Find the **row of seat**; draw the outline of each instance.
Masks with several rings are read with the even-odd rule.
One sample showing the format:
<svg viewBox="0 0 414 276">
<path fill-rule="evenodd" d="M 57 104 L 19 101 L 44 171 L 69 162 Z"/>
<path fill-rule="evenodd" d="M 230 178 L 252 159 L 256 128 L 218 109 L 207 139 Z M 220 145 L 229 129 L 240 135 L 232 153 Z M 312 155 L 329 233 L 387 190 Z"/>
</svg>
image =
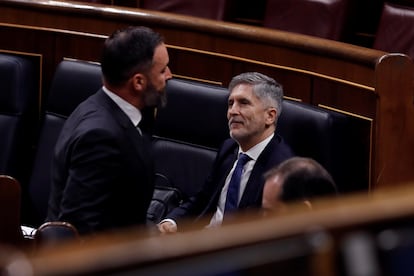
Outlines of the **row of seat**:
<svg viewBox="0 0 414 276">
<path fill-rule="evenodd" d="M 155 173 L 166 177 L 169 184 L 180 189 L 184 195 L 191 196 L 199 190 L 210 169 L 218 148 L 223 140 L 229 137 L 227 125 L 226 113 L 228 92 L 226 88 L 198 82 L 178 79 L 174 78 L 168 82 L 167 88 L 168 104 L 166 108 L 158 110 L 156 118 L 151 127 L 155 159 Z M 37 228 L 45 219 L 50 186 L 50 168 L 54 146 L 59 133 L 66 119 L 78 104 L 99 89 L 102 84 L 100 64 L 74 60 L 64 60 L 57 66 L 45 105 L 42 110 L 37 130 L 37 139 L 32 139 L 18 131 L 7 141 L 2 144 L 0 159 L 12 169 L 0 168 L 0 173 L 7 174 L 17 178 L 22 184 L 23 196 L 23 208 L 22 219 L 23 223 Z M 283 102 L 283 111 L 277 129 L 298 155 L 311 157 L 317 160 L 331 172 L 336 181 L 341 192 L 368 190 L 369 176 L 369 149 L 363 141 L 369 139 L 369 134 L 359 132 L 364 122 L 351 116 L 289 100 Z M 33 161 L 29 169 L 31 173 L 27 181 L 14 172 L 15 168 L 23 169 L 21 164 L 17 165 L 7 160 L 12 157 L 19 161 L 30 155 L 33 151 Z M 36 150 L 19 151 L 7 150 L 11 144 L 19 140 L 22 136 Z M 5 98 L 19 102 L 26 100 L 16 91 L 11 91 Z M 14 78 L 20 78 L 17 83 L 28 85 L 25 75 L 16 70 Z M 24 117 L 18 118 L 7 118 L 0 122 L 0 128 L 16 120 L 20 122 Z M 19 61 L 25 58 L 11 55 L 6 57 Z M 4 130 L 4 134 L 11 135 L 10 130 Z M 0 58 L 0 71 L 4 65 Z M 13 78 L 1 80 L 6 83 Z"/>
<path fill-rule="evenodd" d="M 298 0 L 294 1 L 276 0 L 266 0 L 263 18 L 260 24 L 265 27 L 311 35 L 330 39 L 339 40 L 344 39 L 344 26 L 345 28 L 348 12 L 348 4 L 349 0 Z M 231 0 L 215 0 L 205 1 L 183 0 L 141 0 L 136 3 L 135 7 L 150 10 L 168 12 L 224 21 L 233 21 L 238 17 L 236 13 L 237 9 L 240 5 L 239 1 Z M 107 5 L 109 1 L 84 0 L 79 0 L 83 2 L 100 2 Z M 249 3 L 249 8 L 253 8 Z M 123 3 L 115 3 L 121 5 Z"/>
<path fill-rule="evenodd" d="M 280 0 L 267 0 L 265 6 L 263 18 L 261 26 L 274 29 L 314 36 L 334 40 L 347 42 L 354 16 L 352 9 L 357 4 L 352 0 L 296 0 L 292 1 Z M 412 27 L 414 23 L 414 3 L 408 1 L 394 0 L 384 2 L 377 27 L 374 31 L 374 37 L 372 45 L 365 45 L 373 48 L 388 52 L 399 52 L 414 58 L 414 46 L 412 42 L 414 35 Z M 203 5 L 199 2 L 188 0 L 171 0 L 167 1 L 157 0 L 146 0 L 141 2 L 139 7 L 151 10 L 157 10 L 210 18 L 222 20 L 228 20 L 235 3 L 231 3 L 231 0 L 225 1 L 216 0 Z"/>
<path fill-rule="evenodd" d="M 350 34 L 355 15 L 353 10 L 356 5 L 355 0 L 297 0 L 293 1 L 279 0 L 266 0 L 264 6 L 265 6 L 260 26 L 340 41 L 350 42 Z M 374 37 L 369 45 L 362 45 L 389 52 L 400 52 L 414 58 L 414 47 L 411 42 L 414 35 L 411 27 L 414 21 L 414 4 L 408 1 L 398 0 L 383 3 L 382 12 L 378 17 L 379 23 L 375 23 L 378 29 L 372 30 Z M 128 4 L 144 9 L 168 12 L 225 21 L 234 21 L 236 7 L 241 4 L 233 0 L 196 1 L 190 0 L 141 0 L 136 3 Z M 110 1 L 79 0 L 83 2 L 100 2 L 106 4 Z M 115 3 L 121 5 L 123 3 Z"/>
<path fill-rule="evenodd" d="M 269 28 L 303 34 L 334 40 L 347 42 L 354 15 L 352 9 L 356 4 L 351 0 L 297 0 L 293 1 L 279 0 L 267 0 L 262 21 L 261 26 Z M 414 3 L 406 1 L 394 1 L 384 1 L 377 28 L 374 32 L 374 37 L 372 45 L 366 45 L 372 48 L 389 52 L 399 52 L 414 58 L 414 46 L 412 42 L 414 35 L 412 27 L 414 23 Z M 154 10 L 158 10 L 223 20 L 228 20 L 225 15 L 231 14 L 231 1 L 218 1 L 208 2 L 208 5 L 202 6 L 201 3 L 188 0 L 171 0 L 167 1 L 157 0 L 141 1 L 140 7 L 145 9 Z"/>
<path fill-rule="evenodd" d="M 414 45 L 412 42 L 414 38 L 414 31 L 412 27 L 414 24 L 414 3 L 410 6 L 403 6 L 384 3 L 383 9 L 373 48 L 389 52 L 398 52 L 403 53 L 414 59 Z"/>
</svg>

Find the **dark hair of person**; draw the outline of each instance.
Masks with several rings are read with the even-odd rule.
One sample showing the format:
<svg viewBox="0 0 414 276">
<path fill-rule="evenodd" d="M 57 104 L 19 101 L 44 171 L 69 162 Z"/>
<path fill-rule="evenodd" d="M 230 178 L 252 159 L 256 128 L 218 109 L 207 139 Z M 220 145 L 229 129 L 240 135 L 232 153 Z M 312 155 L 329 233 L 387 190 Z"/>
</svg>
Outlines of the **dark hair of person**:
<svg viewBox="0 0 414 276">
<path fill-rule="evenodd" d="M 139 26 L 141 27 L 129 27 L 115 31 L 113 34 L 106 39 L 102 53 L 101 60 L 101 65 L 103 76 L 107 83 L 113 86 L 118 86 L 124 83 L 131 77 L 138 72 L 146 73 L 151 67 L 155 50 L 156 47 L 163 43 L 163 39 L 161 35 L 146 27 Z"/>
<path fill-rule="evenodd" d="M 277 167 L 265 174 L 265 178 L 267 179 L 276 175 L 277 174 L 281 176 L 283 184 L 282 191 L 279 199 L 284 202 L 288 202 L 300 200 L 306 200 L 318 197 L 337 195 L 338 191 L 335 183 L 332 177 L 325 168 L 324 168 L 317 162 L 311 158 L 297 157 L 293 157 L 283 162 Z"/>
</svg>

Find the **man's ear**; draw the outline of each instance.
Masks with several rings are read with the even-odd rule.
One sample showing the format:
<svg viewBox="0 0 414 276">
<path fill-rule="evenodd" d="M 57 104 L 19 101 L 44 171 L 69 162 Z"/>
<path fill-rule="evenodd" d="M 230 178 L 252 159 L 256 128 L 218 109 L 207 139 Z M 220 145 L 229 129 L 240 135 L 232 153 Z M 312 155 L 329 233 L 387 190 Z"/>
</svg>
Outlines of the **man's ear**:
<svg viewBox="0 0 414 276">
<path fill-rule="evenodd" d="M 141 91 L 145 89 L 147 84 L 147 80 L 145 76 L 146 75 L 144 75 L 140 73 L 136 73 L 132 78 L 133 85 L 135 90 L 137 90 Z"/>
<path fill-rule="evenodd" d="M 267 113 L 266 112 L 267 117 L 266 121 L 267 125 L 271 125 L 274 124 L 275 120 L 276 120 L 277 112 L 275 108 L 268 108 Z"/>
</svg>

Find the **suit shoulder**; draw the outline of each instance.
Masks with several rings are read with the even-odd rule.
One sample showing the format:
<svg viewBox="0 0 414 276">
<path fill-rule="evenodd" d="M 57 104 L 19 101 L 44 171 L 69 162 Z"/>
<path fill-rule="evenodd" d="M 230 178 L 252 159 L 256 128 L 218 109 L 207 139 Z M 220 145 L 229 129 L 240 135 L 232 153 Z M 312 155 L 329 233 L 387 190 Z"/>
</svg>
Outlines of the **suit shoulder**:
<svg viewBox="0 0 414 276">
<path fill-rule="evenodd" d="M 279 155 L 283 156 L 287 158 L 289 157 L 293 157 L 295 154 L 293 150 L 289 144 L 283 139 L 283 137 L 277 134 L 276 133 L 273 139 L 272 138 L 273 144 L 274 144 L 273 149 L 278 151 Z"/>
<path fill-rule="evenodd" d="M 218 151 L 220 152 L 224 152 L 231 151 L 238 147 L 238 145 L 234 139 L 230 138 L 229 138 L 225 140 L 224 140 L 220 147 Z"/>
</svg>

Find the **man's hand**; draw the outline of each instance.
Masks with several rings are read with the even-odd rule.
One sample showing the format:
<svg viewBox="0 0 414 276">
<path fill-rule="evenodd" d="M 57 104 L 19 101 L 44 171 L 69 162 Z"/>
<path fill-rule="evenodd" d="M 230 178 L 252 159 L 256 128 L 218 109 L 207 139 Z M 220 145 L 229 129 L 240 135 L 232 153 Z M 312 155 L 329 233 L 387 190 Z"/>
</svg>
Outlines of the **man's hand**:
<svg viewBox="0 0 414 276">
<path fill-rule="evenodd" d="M 165 221 L 160 223 L 159 222 L 158 227 L 159 231 L 164 234 L 172 233 L 176 233 L 177 231 L 177 225 L 170 221 Z"/>
</svg>

